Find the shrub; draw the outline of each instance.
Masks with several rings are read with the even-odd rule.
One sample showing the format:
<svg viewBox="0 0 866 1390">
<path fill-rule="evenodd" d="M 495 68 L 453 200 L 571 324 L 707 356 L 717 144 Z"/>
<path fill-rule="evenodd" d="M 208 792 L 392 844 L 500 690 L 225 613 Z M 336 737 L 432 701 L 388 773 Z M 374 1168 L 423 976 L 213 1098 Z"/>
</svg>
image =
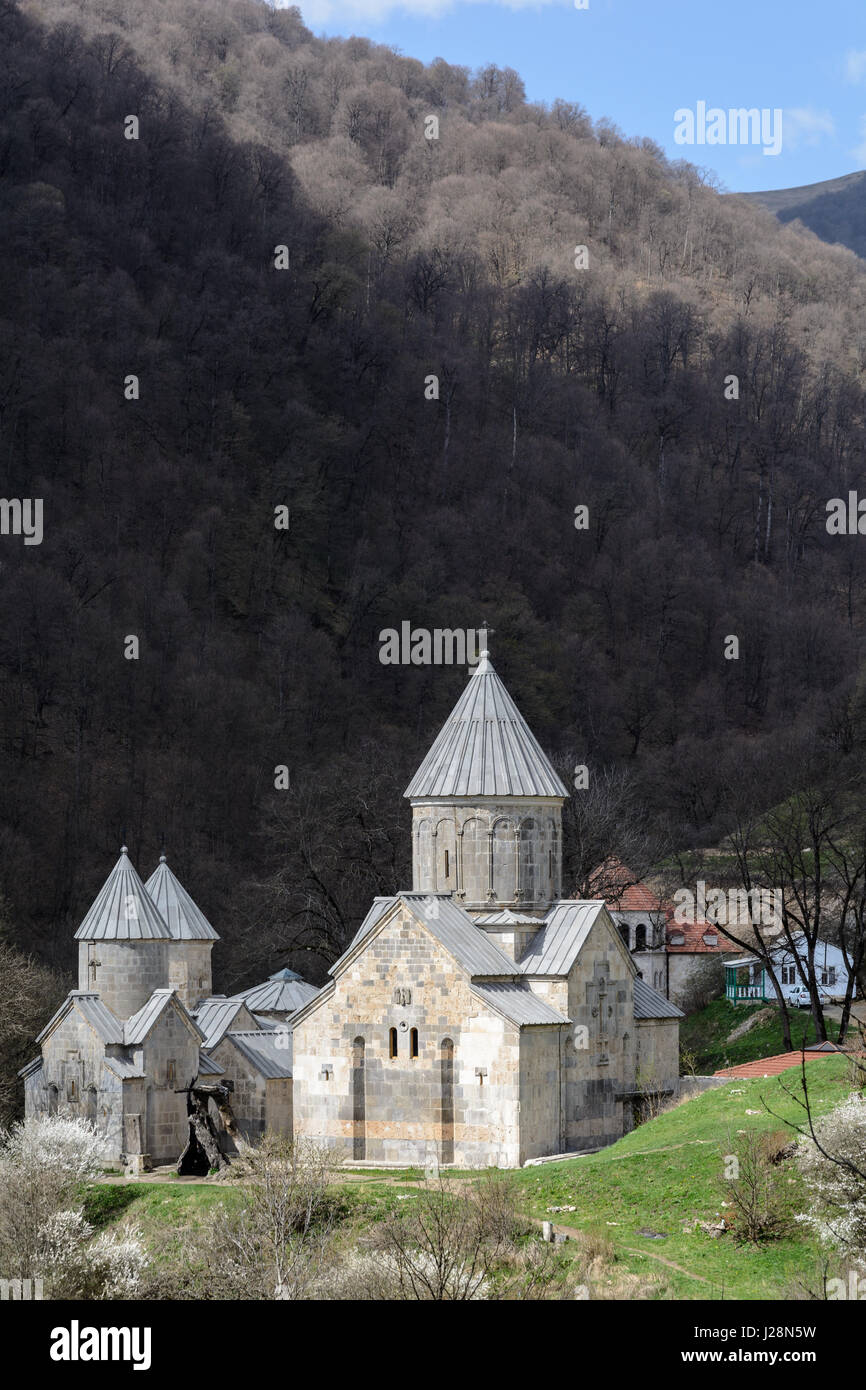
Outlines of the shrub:
<svg viewBox="0 0 866 1390">
<path fill-rule="evenodd" d="M 866 1131 L 866 1099 L 855 1093 L 846 1101 L 814 1124 L 814 1135 L 802 1136 L 797 1151 L 797 1161 L 811 1198 L 811 1210 L 797 1218 L 816 1232 L 822 1243 L 843 1253 L 857 1269 L 866 1269 Z"/>
</svg>

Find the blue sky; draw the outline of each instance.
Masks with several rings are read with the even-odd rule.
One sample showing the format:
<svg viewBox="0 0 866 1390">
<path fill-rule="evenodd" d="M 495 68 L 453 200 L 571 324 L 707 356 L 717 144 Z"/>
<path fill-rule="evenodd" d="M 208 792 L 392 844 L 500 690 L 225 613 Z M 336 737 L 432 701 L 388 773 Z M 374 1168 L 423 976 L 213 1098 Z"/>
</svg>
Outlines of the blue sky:
<svg viewBox="0 0 866 1390">
<path fill-rule="evenodd" d="M 484 3 L 437 0 L 298 0 L 305 21 L 315 33 L 333 35 L 363 34 L 427 62 L 437 56 L 473 68 L 489 62 L 519 70 L 531 100 L 551 101 L 558 96 L 582 103 L 593 117 L 608 116 L 628 135 L 649 135 L 670 154 L 714 169 L 728 190 L 743 191 L 787 187 L 828 179 L 866 167 L 866 0 L 659 0 L 588 0 L 589 9 L 576 10 L 574 0 L 488 0 Z M 695 108 L 701 100 L 709 108 L 782 109 L 782 149 L 778 155 L 764 155 L 759 144 L 706 144 L 682 147 L 674 142 L 675 111 Z"/>
</svg>

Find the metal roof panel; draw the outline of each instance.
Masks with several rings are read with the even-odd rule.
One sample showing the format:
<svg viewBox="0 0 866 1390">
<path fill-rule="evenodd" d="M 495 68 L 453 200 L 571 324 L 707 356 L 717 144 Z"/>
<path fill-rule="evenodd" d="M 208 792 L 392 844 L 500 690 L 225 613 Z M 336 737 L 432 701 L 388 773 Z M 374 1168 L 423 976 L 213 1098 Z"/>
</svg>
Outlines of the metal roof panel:
<svg viewBox="0 0 866 1390">
<path fill-rule="evenodd" d="M 601 900 L 563 900 L 554 904 L 516 967 L 521 974 L 565 976 L 569 973 L 598 916 L 605 906 Z"/>
<path fill-rule="evenodd" d="M 75 940 L 120 940 L 171 939 L 171 933 L 128 857 L 127 847 L 123 846 L 118 860 L 75 934 Z"/>
<path fill-rule="evenodd" d="M 408 798 L 498 796 L 567 798 L 568 793 L 490 662 L 487 653 L 483 653 L 465 689 L 403 795 Z"/>
<path fill-rule="evenodd" d="M 167 926 L 174 940 L 219 940 L 219 936 L 197 905 L 169 867 L 165 855 L 161 855 L 159 864 L 144 886 Z"/>
<path fill-rule="evenodd" d="M 267 1079 L 283 1079 L 292 1077 L 292 1034 L 287 1030 L 278 1030 L 261 1033 L 247 1031 L 231 1032 L 225 1035 L 261 1073 Z"/>
<path fill-rule="evenodd" d="M 557 1024 L 566 1024 L 570 1021 L 523 983 L 501 983 L 473 984 L 472 992 L 520 1027 L 527 1026 Z"/>
<path fill-rule="evenodd" d="M 641 978 L 636 977 L 633 983 L 634 987 L 634 1018 L 639 1019 L 646 1019 L 681 1018 L 685 1017 L 684 1012 L 668 1000 Z"/>
</svg>

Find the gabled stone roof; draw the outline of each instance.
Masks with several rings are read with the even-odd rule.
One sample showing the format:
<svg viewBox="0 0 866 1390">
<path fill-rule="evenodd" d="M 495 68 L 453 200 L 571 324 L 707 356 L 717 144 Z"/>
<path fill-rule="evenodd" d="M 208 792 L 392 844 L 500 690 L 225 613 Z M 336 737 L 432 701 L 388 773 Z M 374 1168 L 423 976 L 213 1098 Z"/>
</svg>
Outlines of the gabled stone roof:
<svg viewBox="0 0 866 1390">
<path fill-rule="evenodd" d="M 337 974 L 343 962 L 381 922 L 389 910 L 399 903 L 406 907 L 417 921 L 427 927 L 431 933 L 472 978 L 488 976 L 514 978 L 519 972 L 516 963 L 478 927 L 470 915 L 454 901 L 450 894 L 404 892 L 387 899 L 376 899 L 373 907 L 347 950 L 331 968 L 329 974 Z"/>
<path fill-rule="evenodd" d="M 246 1007 L 246 1001 L 241 997 L 226 998 L 221 996 L 214 996 L 201 1002 L 193 1012 L 192 1016 L 204 1037 L 204 1048 L 209 1049 L 216 1047 L 232 1026 L 236 1018 Z"/>
<path fill-rule="evenodd" d="M 146 890 L 169 929 L 172 938 L 176 940 L 219 940 L 219 936 L 197 905 L 169 867 L 163 853 L 156 869 L 144 885 Z"/>
<path fill-rule="evenodd" d="M 75 940 L 122 940 L 171 939 L 171 933 L 128 857 L 127 847 L 123 846 L 118 860 L 75 934 Z"/>
<path fill-rule="evenodd" d="M 104 1003 L 97 993 L 85 991 L 71 991 L 55 1013 L 37 1037 L 36 1042 L 40 1044 L 63 1018 L 74 1008 L 79 1012 L 104 1044 L 118 1044 L 123 1042 L 123 1025 Z"/>
<path fill-rule="evenodd" d="M 161 988 L 154 991 L 143 1007 L 128 1019 L 123 1026 L 123 1043 L 128 1046 L 139 1046 L 146 1038 L 164 1010 L 172 1004 L 179 1010 L 192 1031 L 201 1039 L 203 1035 L 202 1031 L 186 1009 L 173 988 Z"/>
<path fill-rule="evenodd" d="M 498 796 L 567 798 L 567 791 L 490 663 L 487 652 L 483 652 L 466 688 L 403 795 L 408 798 Z"/>
</svg>

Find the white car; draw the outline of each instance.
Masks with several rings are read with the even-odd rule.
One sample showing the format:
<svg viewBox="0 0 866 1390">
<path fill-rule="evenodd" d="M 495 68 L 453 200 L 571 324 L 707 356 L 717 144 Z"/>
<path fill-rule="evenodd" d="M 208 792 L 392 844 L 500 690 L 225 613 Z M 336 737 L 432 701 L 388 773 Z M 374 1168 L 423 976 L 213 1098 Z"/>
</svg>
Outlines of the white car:
<svg viewBox="0 0 866 1390">
<path fill-rule="evenodd" d="M 802 982 L 792 987 L 788 995 L 788 1002 L 798 1008 L 811 1007 L 811 1001 L 809 991 Z M 822 1006 L 832 1003 L 831 996 L 820 986 L 817 995 Z"/>
</svg>

